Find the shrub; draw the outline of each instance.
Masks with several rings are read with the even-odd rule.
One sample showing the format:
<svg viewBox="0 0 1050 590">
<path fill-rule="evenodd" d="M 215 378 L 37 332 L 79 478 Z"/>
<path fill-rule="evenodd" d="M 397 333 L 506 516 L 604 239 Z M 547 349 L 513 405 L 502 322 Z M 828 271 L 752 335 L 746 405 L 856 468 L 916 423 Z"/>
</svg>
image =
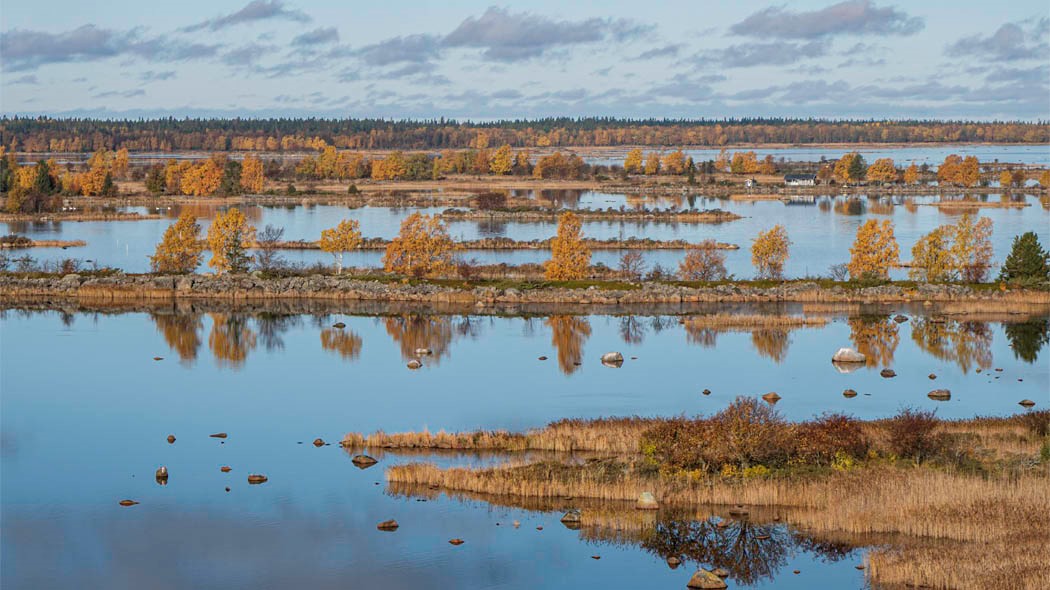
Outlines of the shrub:
<svg viewBox="0 0 1050 590">
<path fill-rule="evenodd" d="M 795 429 L 796 451 L 797 457 L 809 463 L 824 465 L 845 461 L 846 457 L 858 459 L 863 457 L 867 454 L 870 444 L 864 432 L 860 421 L 848 415 L 832 413 L 823 415 L 812 421 L 800 423 Z"/>
<path fill-rule="evenodd" d="M 477 206 L 479 209 L 486 210 L 501 209 L 506 207 L 507 201 L 507 197 L 506 193 L 493 191 L 494 192 L 485 192 L 477 195 Z"/>
<path fill-rule="evenodd" d="M 1021 415 L 1022 421 L 1032 434 L 1041 438 L 1050 435 L 1050 410 L 1040 410 L 1038 411 L 1029 411 Z"/>
<path fill-rule="evenodd" d="M 709 447 L 703 450 L 710 458 L 709 462 L 719 464 L 736 464 L 746 467 L 754 464 L 777 465 L 784 463 L 790 456 L 792 443 L 791 428 L 780 414 L 771 406 L 754 398 L 741 396 L 720 412 L 711 418 L 714 439 Z"/>
<path fill-rule="evenodd" d="M 917 461 L 922 461 L 932 457 L 942 450 L 943 446 L 941 439 L 934 432 L 938 424 L 934 411 L 909 408 L 903 408 L 897 415 L 885 422 L 885 430 L 889 438 L 888 445 L 891 451 L 899 457 L 911 458 Z"/>
<path fill-rule="evenodd" d="M 690 246 L 684 259 L 680 264 L 678 274 L 681 279 L 687 281 L 713 281 L 722 280 L 726 278 L 725 255 L 717 249 L 710 239 L 694 246 Z"/>
</svg>

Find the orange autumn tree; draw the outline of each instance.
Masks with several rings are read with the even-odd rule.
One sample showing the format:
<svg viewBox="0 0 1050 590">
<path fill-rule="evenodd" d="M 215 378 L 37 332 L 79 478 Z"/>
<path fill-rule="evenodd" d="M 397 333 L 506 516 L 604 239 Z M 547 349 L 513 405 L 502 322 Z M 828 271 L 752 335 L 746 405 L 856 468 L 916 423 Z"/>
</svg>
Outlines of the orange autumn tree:
<svg viewBox="0 0 1050 590">
<path fill-rule="evenodd" d="M 507 175 L 512 171 L 514 162 L 510 144 L 505 144 L 497 149 L 489 162 L 489 171 L 495 175 Z"/>
<path fill-rule="evenodd" d="M 129 166 L 129 153 L 126 148 L 122 148 L 117 150 L 113 158 L 112 167 L 112 173 L 115 178 L 122 179 L 127 177 Z"/>
<path fill-rule="evenodd" d="M 952 237 L 951 256 L 955 267 L 964 281 L 974 283 L 985 281 L 992 261 L 993 251 L 991 242 L 992 228 L 992 220 L 986 217 L 982 217 L 976 220 L 968 213 L 963 215 L 953 228 Z"/>
<path fill-rule="evenodd" d="M 402 222 L 399 233 L 388 245 L 383 258 L 384 269 L 389 272 L 418 277 L 448 275 L 454 268 L 453 256 L 457 248 L 449 236 L 447 229 L 440 217 L 414 213 Z"/>
<path fill-rule="evenodd" d="M 895 166 L 894 161 L 890 158 L 881 158 L 875 160 L 868 169 L 866 173 L 866 178 L 868 182 L 893 183 L 899 181 L 899 174 Z"/>
<path fill-rule="evenodd" d="M 201 261 L 203 246 L 200 241 L 201 228 L 192 214 L 188 212 L 183 212 L 175 223 L 169 226 L 165 232 L 161 241 L 156 247 L 155 254 L 150 257 L 152 271 L 160 273 L 191 273 L 198 267 Z"/>
<path fill-rule="evenodd" d="M 583 244 L 582 227 L 579 217 L 571 211 L 566 211 L 559 218 L 556 237 L 551 241 L 552 258 L 545 265 L 545 279 L 550 280 L 577 280 L 585 278 L 588 273 L 591 251 Z"/>
<path fill-rule="evenodd" d="M 682 175 L 685 171 L 685 155 L 680 149 L 669 153 L 663 159 L 662 165 L 666 173 L 676 175 Z"/>
<path fill-rule="evenodd" d="M 914 184 L 918 182 L 919 176 L 919 169 L 917 165 L 913 162 L 906 168 L 903 174 L 903 181 L 907 184 Z"/>
<path fill-rule="evenodd" d="M 854 243 L 850 249 L 851 257 L 847 267 L 852 279 L 888 279 L 890 269 L 899 265 L 899 247 L 895 238 L 892 223 L 888 220 L 878 221 L 870 219 L 859 227 Z"/>
<path fill-rule="evenodd" d="M 341 274 L 343 266 L 343 258 L 344 252 L 353 250 L 358 248 L 363 240 L 358 220 L 343 220 L 334 228 L 326 229 L 322 231 L 319 245 L 322 251 L 332 254 L 336 260 L 337 274 Z"/>
<path fill-rule="evenodd" d="M 717 249 L 716 241 L 710 239 L 688 247 L 686 255 L 679 265 L 678 274 L 680 279 L 686 281 L 713 281 L 725 279 L 727 274 L 725 266 L 725 255 Z"/>
<path fill-rule="evenodd" d="M 247 253 L 246 247 L 255 241 L 255 227 L 250 225 L 243 213 L 237 208 L 232 208 L 224 214 L 217 214 L 208 231 L 207 240 L 208 246 L 212 253 L 212 258 L 208 261 L 208 266 L 214 268 L 219 275 L 225 272 L 245 272 L 248 268 L 251 258 Z"/>
<path fill-rule="evenodd" d="M 791 243 L 783 226 L 777 225 L 770 229 L 760 232 L 754 241 L 751 248 L 752 258 L 752 264 L 756 267 L 759 277 L 777 280 L 781 279 L 783 275 L 783 267 L 789 256 L 789 247 Z"/>
<path fill-rule="evenodd" d="M 629 151 L 626 156 L 623 166 L 625 171 L 629 174 L 637 174 L 642 172 L 643 168 L 643 153 L 640 148 L 636 148 Z"/>
<path fill-rule="evenodd" d="M 250 193 L 258 193 L 262 191 L 264 186 L 264 175 L 263 164 L 261 160 L 254 156 L 248 156 L 243 159 L 242 165 L 240 182 L 244 191 Z"/>
<path fill-rule="evenodd" d="M 658 152 L 651 152 L 646 162 L 644 170 L 645 175 L 659 175 L 661 168 L 661 162 Z"/>
</svg>

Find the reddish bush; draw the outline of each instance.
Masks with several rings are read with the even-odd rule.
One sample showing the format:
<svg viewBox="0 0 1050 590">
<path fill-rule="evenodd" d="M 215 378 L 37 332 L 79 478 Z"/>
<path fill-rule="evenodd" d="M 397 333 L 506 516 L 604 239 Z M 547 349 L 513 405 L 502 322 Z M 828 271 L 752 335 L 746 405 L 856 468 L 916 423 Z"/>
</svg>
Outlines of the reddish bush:
<svg viewBox="0 0 1050 590">
<path fill-rule="evenodd" d="M 864 432 L 860 421 L 850 416 L 832 413 L 823 415 L 814 420 L 798 424 L 795 430 L 796 456 L 808 463 L 829 464 L 834 461 L 837 453 L 844 453 L 854 458 L 862 458 L 867 454 L 870 444 Z"/>
</svg>

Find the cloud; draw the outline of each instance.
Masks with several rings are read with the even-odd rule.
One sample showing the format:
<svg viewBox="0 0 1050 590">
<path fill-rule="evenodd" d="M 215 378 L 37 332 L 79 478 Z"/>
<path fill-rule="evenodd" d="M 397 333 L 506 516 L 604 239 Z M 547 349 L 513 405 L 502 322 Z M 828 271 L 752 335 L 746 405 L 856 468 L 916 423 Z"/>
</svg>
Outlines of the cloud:
<svg viewBox="0 0 1050 590">
<path fill-rule="evenodd" d="M 653 88 L 653 93 L 658 96 L 682 99 L 692 101 L 705 101 L 710 99 L 715 93 L 712 87 L 713 83 L 726 80 L 725 76 L 714 74 L 694 78 L 683 74 L 677 74 L 671 81 Z"/>
<path fill-rule="evenodd" d="M 301 34 L 295 37 L 292 41 L 292 45 L 299 46 L 310 46 L 338 42 L 340 38 L 338 32 L 335 27 L 322 27 Z"/>
<path fill-rule="evenodd" d="M 287 9 L 282 0 L 253 0 L 236 12 L 207 20 L 179 29 L 183 32 L 192 32 L 204 29 L 215 31 L 241 24 L 264 20 L 281 19 L 307 23 L 312 19 L 302 11 Z"/>
<path fill-rule="evenodd" d="M 118 91 L 109 91 L 96 94 L 91 97 L 97 99 L 102 98 L 115 98 L 119 97 L 124 98 L 131 98 L 143 96 L 145 95 L 145 91 L 141 89 L 134 89 L 136 90 Z"/>
<path fill-rule="evenodd" d="M 621 42 L 642 36 L 652 31 L 652 27 L 624 19 L 594 18 L 578 21 L 557 20 L 541 15 L 526 12 L 512 13 L 505 8 L 489 7 L 480 17 L 469 17 L 443 39 L 443 46 L 450 47 L 483 49 L 482 56 L 491 61 L 510 62 L 540 57 L 553 48 L 611 40 Z"/>
<path fill-rule="evenodd" d="M 919 17 L 912 17 L 891 7 L 882 8 L 875 6 L 871 0 L 849 0 L 814 11 L 798 12 L 779 6 L 772 6 L 759 11 L 730 27 L 733 34 L 762 38 L 799 39 L 815 39 L 841 35 L 911 35 L 925 28 L 924 20 Z"/>
<path fill-rule="evenodd" d="M 254 43 L 249 44 L 230 50 L 222 54 L 221 61 L 227 65 L 234 66 L 243 66 L 252 65 L 258 62 L 262 57 L 275 51 L 274 46 L 265 45 Z"/>
<path fill-rule="evenodd" d="M 828 41 L 814 41 L 802 43 L 774 41 L 767 43 L 749 43 L 732 45 L 719 50 L 704 52 L 693 57 L 692 61 L 699 65 L 708 63 L 719 67 L 736 68 L 771 65 L 789 65 L 810 58 L 821 57 L 828 53 Z"/>
<path fill-rule="evenodd" d="M 430 61 L 438 56 L 441 50 L 440 38 L 434 35 L 420 34 L 394 37 L 356 50 L 354 54 L 358 56 L 367 64 L 373 66 L 383 66 L 400 63 L 418 63 Z"/>
<path fill-rule="evenodd" d="M 651 49 L 644 52 L 632 58 L 628 58 L 629 61 L 640 61 L 666 57 L 677 57 L 681 49 L 686 46 L 682 43 L 675 43 Z"/>
<path fill-rule="evenodd" d="M 140 74 L 139 79 L 144 82 L 160 81 L 172 79 L 176 77 L 176 71 L 163 71 L 157 72 L 150 70 Z"/>
<path fill-rule="evenodd" d="M 94 61 L 118 56 L 143 58 L 155 61 L 178 61 L 208 57 L 215 55 L 220 46 L 182 42 L 164 37 L 144 37 L 142 29 L 133 29 L 129 31 L 118 31 L 102 28 L 89 24 L 66 32 L 56 33 L 19 29 L 14 29 L 0 36 L 0 58 L 5 71 L 31 70 L 46 64 Z"/>
<path fill-rule="evenodd" d="M 1013 61 L 1033 59 L 1050 60 L 1050 46 L 1046 40 L 1048 27 L 1050 27 L 1050 18 L 1045 17 L 1036 21 L 1003 24 L 991 36 L 973 35 L 960 39 L 947 48 L 946 54 L 956 56 L 971 56 L 994 61 Z"/>
<path fill-rule="evenodd" d="M 11 80 L 6 81 L 7 85 L 37 85 L 39 81 L 36 75 L 31 75 L 27 74 Z"/>
</svg>

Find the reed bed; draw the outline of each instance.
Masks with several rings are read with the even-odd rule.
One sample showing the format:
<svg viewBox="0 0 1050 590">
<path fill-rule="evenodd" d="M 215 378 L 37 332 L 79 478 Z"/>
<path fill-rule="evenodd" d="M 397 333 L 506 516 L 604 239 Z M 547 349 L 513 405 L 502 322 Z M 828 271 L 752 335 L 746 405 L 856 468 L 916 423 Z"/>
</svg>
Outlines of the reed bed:
<svg viewBox="0 0 1050 590">
<path fill-rule="evenodd" d="M 721 313 L 712 315 L 691 316 L 684 318 L 681 323 L 688 328 L 701 329 L 733 329 L 784 328 L 823 327 L 828 323 L 828 319 L 824 317 L 759 314 L 730 314 Z"/>
<path fill-rule="evenodd" d="M 603 239 L 583 238 L 583 244 L 588 248 L 594 250 L 620 250 L 627 249 L 656 250 L 700 248 L 727 250 L 739 250 L 739 245 L 711 241 L 698 243 L 691 243 L 682 239 L 666 240 L 657 240 L 646 238 L 629 237 L 622 239 Z M 483 238 L 456 242 L 457 248 L 465 250 L 543 250 L 551 248 L 552 239 L 534 240 L 515 240 L 507 238 Z M 320 250 L 320 242 L 303 240 L 281 241 L 266 245 L 257 243 L 247 244 L 250 248 L 269 248 L 281 250 Z M 389 247 L 390 241 L 378 238 L 369 238 L 362 241 L 358 249 L 365 250 L 381 250 Z M 207 247 L 206 243 L 202 242 L 203 246 Z"/>
</svg>

